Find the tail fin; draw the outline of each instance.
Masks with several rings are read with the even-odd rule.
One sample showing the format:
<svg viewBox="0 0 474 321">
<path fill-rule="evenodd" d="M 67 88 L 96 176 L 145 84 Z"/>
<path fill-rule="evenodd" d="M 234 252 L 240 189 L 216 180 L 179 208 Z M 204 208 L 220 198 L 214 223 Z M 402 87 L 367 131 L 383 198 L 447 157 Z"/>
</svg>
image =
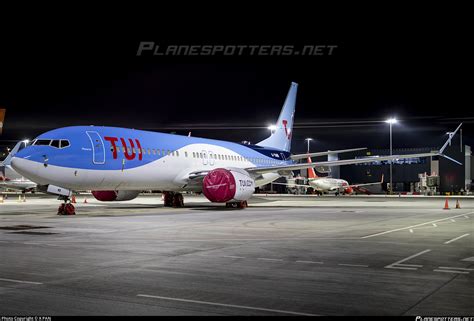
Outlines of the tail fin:
<svg viewBox="0 0 474 321">
<path fill-rule="evenodd" d="M 315 172 L 314 168 L 310 167 L 306 170 L 308 170 L 308 179 L 313 179 L 318 178 L 317 174 Z M 308 163 L 312 163 L 311 157 L 308 157 Z"/>
<path fill-rule="evenodd" d="M 275 127 L 272 131 L 271 135 L 266 139 L 256 144 L 257 145 L 274 148 L 282 150 L 289 152 L 291 147 L 291 142 L 293 126 L 294 115 L 297 91 L 298 84 L 293 82 L 292 82 L 289 90 L 284 104 Z"/>
</svg>

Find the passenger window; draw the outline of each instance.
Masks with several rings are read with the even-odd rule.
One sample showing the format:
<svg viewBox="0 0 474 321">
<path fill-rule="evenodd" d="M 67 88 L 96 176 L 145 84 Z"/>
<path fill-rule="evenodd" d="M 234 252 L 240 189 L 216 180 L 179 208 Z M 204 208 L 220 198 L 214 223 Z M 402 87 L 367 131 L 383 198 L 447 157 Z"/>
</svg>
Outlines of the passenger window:
<svg viewBox="0 0 474 321">
<path fill-rule="evenodd" d="M 177 151 L 176 151 L 176 156 L 180 157 L 179 156 L 179 152 Z"/>
<path fill-rule="evenodd" d="M 185 153 L 185 157 L 188 157 L 188 154 L 186 150 Z"/>
</svg>

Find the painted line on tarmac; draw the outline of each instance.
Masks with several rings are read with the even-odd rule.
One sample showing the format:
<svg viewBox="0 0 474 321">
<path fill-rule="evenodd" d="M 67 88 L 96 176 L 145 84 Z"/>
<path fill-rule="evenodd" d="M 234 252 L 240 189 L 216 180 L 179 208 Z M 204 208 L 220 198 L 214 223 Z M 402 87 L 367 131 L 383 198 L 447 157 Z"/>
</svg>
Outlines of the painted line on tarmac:
<svg viewBox="0 0 474 321">
<path fill-rule="evenodd" d="M 448 267 L 440 266 L 439 269 L 457 270 L 470 271 L 474 271 L 474 269 L 470 268 L 453 267 Z"/>
<path fill-rule="evenodd" d="M 412 270 L 416 270 L 420 267 L 422 267 L 422 265 L 403 264 L 403 262 L 405 262 L 418 256 L 422 255 L 431 251 L 432 250 L 428 249 L 417 253 L 393 263 L 386 266 L 384 267 L 386 268 L 395 269 Z"/>
<path fill-rule="evenodd" d="M 436 220 L 409 226 L 395 229 L 378 233 L 374 234 L 368 235 L 361 237 L 361 239 L 369 238 L 386 234 L 390 233 L 404 230 L 409 229 L 413 229 L 413 228 L 429 224 L 431 224 L 462 216 L 473 214 L 474 212 L 468 212 L 470 213 L 466 213 L 454 216 Z"/>
<path fill-rule="evenodd" d="M 257 258 L 257 260 L 271 261 L 275 261 L 282 262 L 283 260 L 283 259 L 267 258 Z"/>
<path fill-rule="evenodd" d="M 309 316 L 317 316 L 319 315 L 300 312 L 281 310 L 263 308 L 239 305 L 219 303 L 215 302 L 203 301 L 184 299 L 168 297 L 150 295 L 142 294 L 137 294 L 138 297 L 154 298 L 157 299 L 173 301 L 191 303 L 207 305 L 234 308 L 252 310 L 259 311 L 272 312 L 277 313 L 294 315 Z"/>
<path fill-rule="evenodd" d="M 313 261 L 297 260 L 296 263 L 300 263 L 315 264 L 324 264 L 324 262 L 314 261 Z"/>
<path fill-rule="evenodd" d="M 370 267 L 367 265 L 351 264 L 337 264 L 340 266 L 356 267 Z"/>
<path fill-rule="evenodd" d="M 443 243 L 445 244 L 449 244 L 455 241 L 470 235 L 471 234 L 467 233 L 465 234 L 464 234 L 460 236 L 454 238 Z"/>
<path fill-rule="evenodd" d="M 0 278 L 0 281 L 10 282 L 15 283 L 30 284 L 39 285 L 44 284 L 39 282 L 25 281 L 12 279 Z"/>
<path fill-rule="evenodd" d="M 232 256 L 229 255 L 225 256 L 221 256 L 227 258 L 241 259 L 245 259 L 245 257 L 237 256 Z"/>
<path fill-rule="evenodd" d="M 469 274 L 469 272 L 463 271 L 449 270 L 445 269 L 447 270 L 441 269 L 436 269 L 432 271 L 439 272 L 451 273 L 462 274 Z"/>
</svg>

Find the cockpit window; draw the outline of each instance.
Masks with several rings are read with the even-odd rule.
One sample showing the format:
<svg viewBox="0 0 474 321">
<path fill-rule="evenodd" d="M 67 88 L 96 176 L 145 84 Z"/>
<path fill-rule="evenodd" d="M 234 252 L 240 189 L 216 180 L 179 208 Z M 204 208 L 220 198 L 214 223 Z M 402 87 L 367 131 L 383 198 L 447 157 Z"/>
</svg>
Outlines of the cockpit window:
<svg viewBox="0 0 474 321">
<path fill-rule="evenodd" d="M 55 148 L 61 149 L 70 146 L 70 144 L 69 140 L 51 140 L 41 139 L 37 139 L 33 141 L 31 145 L 40 146 L 38 145 L 46 146 L 48 145 Z"/>
<path fill-rule="evenodd" d="M 51 140 L 43 140 L 40 139 L 36 140 L 34 144 L 35 146 L 42 145 L 50 145 Z"/>
<path fill-rule="evenodd" d="M 52 141 L 50 146 L 57 148 L 60 148 L 60 140 L 54 140 Z"/>
<path fill-rule="evenodd" d="M 70 144 L 68 140 L 61 140 L 61 148 L 64 148 L 70 146 Z"/>
</svg>

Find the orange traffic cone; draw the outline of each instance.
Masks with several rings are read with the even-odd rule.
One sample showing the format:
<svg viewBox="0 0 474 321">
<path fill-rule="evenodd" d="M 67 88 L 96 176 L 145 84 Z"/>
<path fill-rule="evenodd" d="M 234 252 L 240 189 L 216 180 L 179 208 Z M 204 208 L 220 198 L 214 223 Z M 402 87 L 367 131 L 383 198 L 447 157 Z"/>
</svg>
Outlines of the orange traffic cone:
<svg viewBox="0 0 474 321">
<path fill-rule="evenodd" d="M 443 209 L 447 210 L 451 209 L 449 207 L 448 201 L 448 198 L 446 198 L 445 205 Z"/>
<path fill-rule="evenodd" d="M 459 201 L 460 200 L 456 200 L 456 209 L 461 209 Z"/>
<path fill-rule="evenodd" d="M 87 196 L 84 200 L 84 203 L 88 203 L 87 200 Z"/>
<path fill-rule="evenodd" d="M 76 203 L 76 200 L 75 195 L 73 195 L 71 201 L 71 203 Z"/>
</svg>

